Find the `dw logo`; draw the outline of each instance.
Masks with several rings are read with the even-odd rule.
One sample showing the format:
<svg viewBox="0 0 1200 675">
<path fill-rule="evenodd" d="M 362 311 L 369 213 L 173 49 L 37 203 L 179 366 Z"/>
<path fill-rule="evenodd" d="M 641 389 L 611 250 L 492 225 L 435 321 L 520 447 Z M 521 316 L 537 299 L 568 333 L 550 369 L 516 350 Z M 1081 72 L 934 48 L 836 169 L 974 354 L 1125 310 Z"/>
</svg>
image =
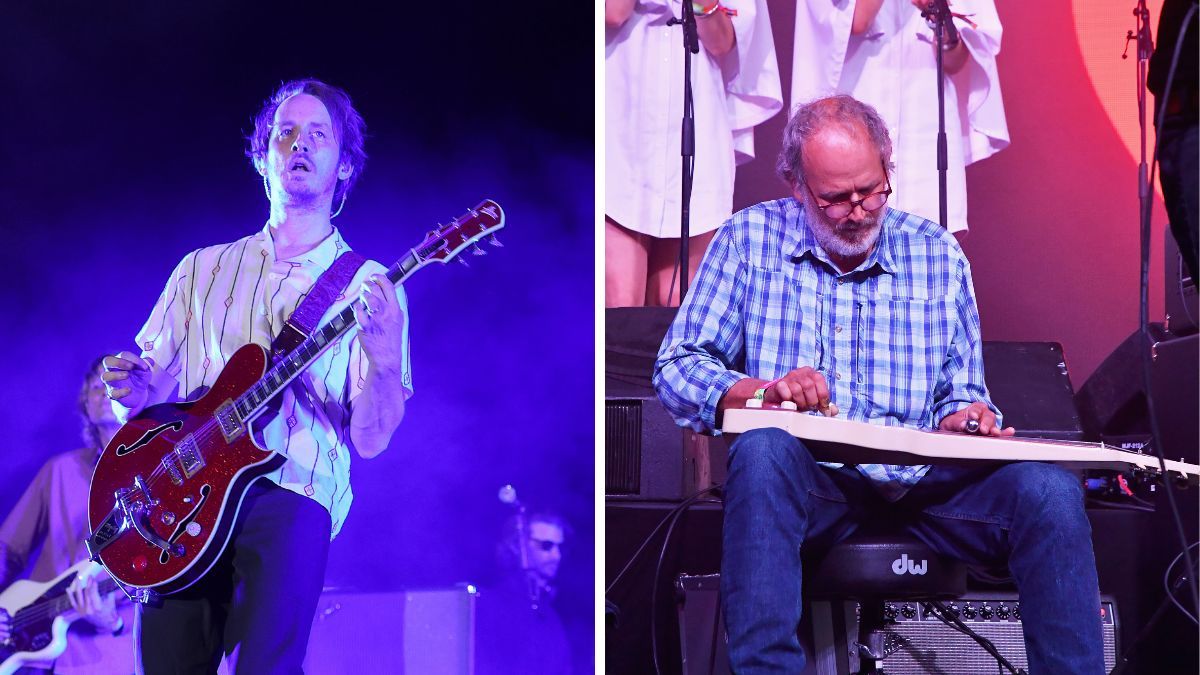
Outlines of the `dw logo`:
<svg viewBox="0 0 1200 675">
<path fill-rule="evenodd" d="M 891 566 L 892 571 L 897 575 L 902 575 L 906 572 L 915 575 L 924 575 L 928 569 L 927 561 L 923 560 L 918 564 L 908 558 L 907 553 L 903 553 L 901 557 L 893 562 Z"/>
</svg>

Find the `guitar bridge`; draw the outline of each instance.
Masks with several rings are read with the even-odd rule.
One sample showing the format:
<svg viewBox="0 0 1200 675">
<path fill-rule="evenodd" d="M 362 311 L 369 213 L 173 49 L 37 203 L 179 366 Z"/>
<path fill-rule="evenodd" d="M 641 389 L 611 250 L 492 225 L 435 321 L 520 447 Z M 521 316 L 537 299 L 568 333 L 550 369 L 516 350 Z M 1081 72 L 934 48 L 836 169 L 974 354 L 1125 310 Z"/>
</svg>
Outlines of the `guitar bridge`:
<svg viewBox="0 0 1200 675">
<path fill-rule="evenodd" d="M 246 427 L 237 413 L 233 400 L 227 400 L 215 410 L 214 415 L 220 427 L 226 443 L 231 443 L 245 432 Z"/>
</svg>

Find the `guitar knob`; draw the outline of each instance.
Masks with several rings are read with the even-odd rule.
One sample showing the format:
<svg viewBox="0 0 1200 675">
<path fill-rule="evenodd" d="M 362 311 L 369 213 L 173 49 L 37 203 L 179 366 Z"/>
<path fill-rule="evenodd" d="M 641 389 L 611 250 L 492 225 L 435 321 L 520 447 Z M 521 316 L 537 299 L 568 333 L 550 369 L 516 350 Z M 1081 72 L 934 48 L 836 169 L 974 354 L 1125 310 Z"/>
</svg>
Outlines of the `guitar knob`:
<svg viewBox="0 0 1200 675">
<path fill-rule="evenodd" d="M 174 513 L 167 511 L 162 513 L 160 517 L 164 525 L 170 526 L 174 524 L 176 517 Z"/>
<path fill-rule="evenodd" d="M 787 400 L 789 401 L 782 401 L 780 404 L 780 408 L 785 410 L 796 411 L 798 410 L 798 405 L 793 401 Z"/>
</svg>

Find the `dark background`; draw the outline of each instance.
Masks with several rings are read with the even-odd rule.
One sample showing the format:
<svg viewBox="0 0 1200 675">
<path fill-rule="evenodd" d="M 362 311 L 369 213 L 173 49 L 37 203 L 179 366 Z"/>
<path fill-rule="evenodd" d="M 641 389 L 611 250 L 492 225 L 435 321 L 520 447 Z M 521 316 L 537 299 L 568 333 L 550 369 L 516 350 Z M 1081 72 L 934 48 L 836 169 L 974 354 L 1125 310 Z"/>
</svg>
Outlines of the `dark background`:
<svg viewBox="0 0 1200 675">
<path fill-rule="evenodd" d="M 459 215 L 485 197 L 497 200 L 506 210 L 505 248 L 461 266 L 426 268 L 408 282 L 415 395 L 388 451 L 374 461 L 353 460 L 355 504 L 331 552 L 327 585 L 372 590 L 487 582 L 496 540 L 508 509 L 495 498 L 499 486 L 512 482 L 525 502 L 560 510 L 574 526 L 562 569 L 559 602 L 582 667 L 591 668 L 593 639 L 594 289 L 593 51 L 590 6 L 559 5 L 549 17 L 499 4 L 248 3 L 216 0 L 202 3 L 5 2 L 0 9 L 0 311 L 7 376 L 0 403 L 7 435 L 0 472 L 0 512 L 5 514 L 47 457 L 80 446 L 75 400 L 88 361 L 99 354 L 130 347 L 177 260 L 194 248 L 234 240 L 261 229 L 268 212 L 260 179 L 244 156 L 245 136 L 262 101 L 284 80 L 312 75 L 347 89 L 368 123 L 368 164 L 336 225 L 356 250 L 391 265 L 435 224 Z"/>
</svg>

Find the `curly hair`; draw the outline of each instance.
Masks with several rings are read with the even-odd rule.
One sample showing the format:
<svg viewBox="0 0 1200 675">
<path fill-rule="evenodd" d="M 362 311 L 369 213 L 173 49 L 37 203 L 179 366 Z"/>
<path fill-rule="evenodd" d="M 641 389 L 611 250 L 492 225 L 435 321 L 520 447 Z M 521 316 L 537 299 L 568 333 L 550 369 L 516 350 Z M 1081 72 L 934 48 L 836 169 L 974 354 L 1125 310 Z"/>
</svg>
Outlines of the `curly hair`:
<svg viewBox="0 0 1200 675">
<path fill-rule="evenodd" d="M 885 123 L 874 108 L 847 95 L 836 95 L 814 100 L 797 106 L 784 131 L 783 142 L 776 166 L 778 175 L 795 191 L 803 180 L 803 146 L 821 130 L 828 126 L 837 125 L 844 128 L 864 131 L 878 150 L 882 164 L 890 170 L 891 166 L 892 144 Z"/>
<path fill-rule="evenodd" d="M 316 97 L 324 104 L 330 115 L 340 150 L 339 163 L 347 165 L 353 170 L 347 178 L 339 181 L 335 189 L 333 204 L 339 204 L 349 192 L 360 176 L 365 166 L 367 157 L 364 147 L 366 126 L 362 117 L 354 107 L 348 94 L 342 89 L 315 79 L 302 79 L 285 82 L 266 100 L 254 120 L 254 131 L 247 137 L 249 148 L 246 153 L 256 170 L 265 162 L 275 114 L 280 105 L 289 98 L 298 94 L 307 94 Z"/>
</svg>

